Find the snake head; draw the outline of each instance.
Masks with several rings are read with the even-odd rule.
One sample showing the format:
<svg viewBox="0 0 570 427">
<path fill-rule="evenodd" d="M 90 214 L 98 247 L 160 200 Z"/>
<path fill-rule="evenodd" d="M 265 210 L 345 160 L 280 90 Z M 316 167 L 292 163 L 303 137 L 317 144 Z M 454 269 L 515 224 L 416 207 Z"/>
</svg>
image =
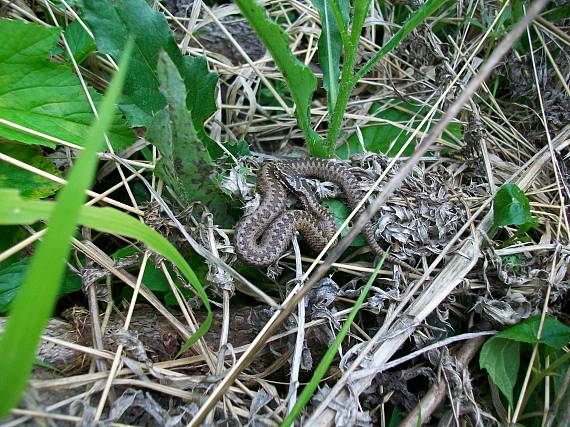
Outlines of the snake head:
<svg viewBox="0 0 570 427">
<path fill-rule="evenodd" d="M 274 171 L 276 178 L 292 192 L 295 194 L 302 193 L 306 193 L 309 189 L 305 179 L 298 174 L 294 171 L 286 167 L 284 167 L 280 164 L 274 164 Z"/>
</svg>

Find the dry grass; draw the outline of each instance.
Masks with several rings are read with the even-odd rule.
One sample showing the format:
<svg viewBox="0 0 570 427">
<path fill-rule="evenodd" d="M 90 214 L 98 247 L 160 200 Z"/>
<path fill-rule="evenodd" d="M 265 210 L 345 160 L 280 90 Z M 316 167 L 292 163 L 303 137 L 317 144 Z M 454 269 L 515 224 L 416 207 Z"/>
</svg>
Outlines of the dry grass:
<svg viewBox="0 0 570 427">
<path fill-rule="evenodd" d="M 570 142 L 568 75 L 570 52 L 568 29 L 539 18 L 528 29 L 543 46 L 526 56 L 511 52 L 493 72 L 509 76 L 504 87 L 491 87 L 495 79 L 486 79 L 454 121 L 463 127 L 463 138 L 438 138 L 409 176 L 400 176 L 404 157 L 358 156 L 350 164 L 377 198 L 394 176 L 401 187 L 381 210 L 383 218 L 392 218 L 377 234 L 394 245 L 394 252 L 420 268 L 423 275 L 385 267 L 323 387 L 335 394 L 320 393 L 305 417 L 306 425 L 344 424 L 389 423 L 388 405 L 399 404 L 408 415 L 401 425 L 415 425 L 419 412 L 425 421 L 439 407 L 437 418 L 446 424 L 488 424 L 502 416 L 514 423 L 522 415 L 520 405 L 509 415 L 472 360 L 490 331 L 512 324 L 534 313 L 548 313 L 567 320 L 568 216 L 567 147 Z M 217 386 L 228 385 L 206 422 L 281 424 L 317 359 L 343 322 L 373 264 L 347 253 L 325 267 L 335 282 L 325 279 L 317 284 L 321 294 L 309 293 L 296 306 L 295 293 L 322 261 L 299 251 L 281 260 L 286 272 L 275 281 L 260 275 L 247 278 L 226 266 L 236 266 L 231 243 L 232 230 L 220 230 L 197 207 L 184 217 L 193 249 L 200 254 L 208 253 L 209 293 L 218 310 L 214 329 L 181 358 L 174 358 L 181 342 L 191 336 L 203 315 L 193 300 L 185 299 L 163 261 L 155 260 L 169 284 L 178 306 L 169 308 L 146 287 L 142 278 L 152 253 L 138 246 L 138 255 L 119 264 L 106 254 L 117 239 L 83 230 L 82 239 L 73 241 L 76 253 L 70 263 L 81 270 L 87 310 L 69 310 L 66 322 L 54 320 L 45 334 L 40 354 L 64 372 L 55 375 L 39 367 L 20 410 L 14 410 L 6 424 L 118 421 L 139 425 L 187 423 Z M 304 142 L 286 98 L 279 88 L 280 74 L 232 4 L 211 8 L 197 1 L 186 13 L 157 3 L 178 35 L 182 53 L 207 56 L 210 69 L 219 73 L 218 110 L 207 125 L 214 139 L 224 141 L 247 140 L 256 155 L 247 159 L 231 158 L 219 169 L 227 173 L 245 165 L 254 169 L 264 160 L 305 153 Z M 421 26 L 357 85 L 342 127 L 345 137 L 381 120 L 370 113 L 373 102 L 391 106 L 399 99 L 427 106 L 423 115 L 411 122 L 386 122 L 414 134 L 407 141 L 416 145 L 424 136 L 417 122 L 437 123 L 492 53 L 494 22 L 485 31 L 473 25 L 458 27 L 464 19 L 480 16 L 482 8 L 491 16 L 498 16 L 497 2 L 458 2 L 453 14 L 430 19 L 457 32 L 443 41 L 429 26 Z M 138 205 L 135 193 L 146 179 L 163 206 L 169 204 L 166 190 L 153 172 L 155 163 L 141 160 L 137 152 L 148 144 L 142 137 L 128 153 L 102 153 L 98 191 L 91 191 L 89 205 L 102 202 L 132 213 L 180 241 L 175 224 L 152 207 Z M 502 247 L 493 239 L 491 202 L 497 189 L 505 182 L 516 182 L 527 194 L 539 223 L 532 242 Z M 308 2 L 285 0 L 264 2 L 285 27 L 296 55 L 317 69 L 318 15 Z M 360 55 L 366 59 L 391 35 L 394 7 L 382 16 L 375 3 L 361 41 Z M 2 0 L 6 16 L 51 25 L 55 22 L 36 5 Z M 326 131 L 326 100 L 320 93 L 310 111 L 318 132 Z M 29 229 L 30 237 L 0 255 L 0 259 L 30 248 L 44 233 Z M 253 187 L 234 175 L 237 201 L 253 197 Z M 126 285 L 138 291 L 136 299 L 111 298 L 112 291 Z M 79 147 L 45 136 L 60 146 L 57 153 L 68 160 Z M 50 2 L 48 10 L 68 20 L 80 19 L 71 8 L 55 9 Z M 78 74 L 97 87 L 101 78 L 75 64 Z M 40 171 L 3 155 L 0 159 L 39 175 Z M 295 307 L 296 316 L 287 317 L 269 308 Z M 97 57 L 100 69 L 114 69 L 112 58 Z M 518 267 L 505 263 L 500 256 L 520 255 Z M 387 374 L 387 369 L 402 370 L 397 380 Z M 269 105 L 260 102 L 260 93 L 275 100 Z M 43 174 L 46 179 L 63 182 L 60 178 Z M 408 382 L 418 375 L 431 379 Z M 553 59 L 554 46 L 563 51 Z M 548 413 L 549 401 L 539 410 Z M 425 394 L 420 405 L 413 399 Z M 384 24 L 382 33 L 373 24 Z M 262 333 L 271 325 L 273 333 Z M 530 373 L 532 360 L 524 368 Z"/>
</svg>

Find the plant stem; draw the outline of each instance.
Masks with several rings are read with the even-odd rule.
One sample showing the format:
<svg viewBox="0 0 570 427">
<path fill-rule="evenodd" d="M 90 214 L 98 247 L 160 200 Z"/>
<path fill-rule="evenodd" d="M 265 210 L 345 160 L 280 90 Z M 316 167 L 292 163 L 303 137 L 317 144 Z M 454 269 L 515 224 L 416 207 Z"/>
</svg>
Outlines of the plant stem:
<svg viewBox="0 0 570 427">
<path fill-rule="evenodd" d="M 365 18 L 368 14 L 371 0 L 360 0 L 355 2 L 355 7 L 350 38 L 345 33 L 342 37 L 344 48 L 344 62 L 341 75 L 340 86 L 335 105 L 332 115 L 330 119 L 330 124 L 325 146 L 326 153 L 329 158 L 333 156 L 345 111 L 351 93 L 357 81 L 353 79 L 354 69 L 356 62 L 356 57 L 359 38 L 362 31 Z M 337 13 L 333 10 L 338 22 Z"/>
<path fill-rule="evenodd" d="M 340 86 L 337 99 L 331 119 L 326 142 L 326 147 L 327 157 L 332 158 L 344 116 L 344 113 L 353 87 L 352 80 L 352 76 L 356 58 L 356 49 L 353 48 L 351 53 L 347 54 L 345 63 L 342 70 Z"/>
</svg>

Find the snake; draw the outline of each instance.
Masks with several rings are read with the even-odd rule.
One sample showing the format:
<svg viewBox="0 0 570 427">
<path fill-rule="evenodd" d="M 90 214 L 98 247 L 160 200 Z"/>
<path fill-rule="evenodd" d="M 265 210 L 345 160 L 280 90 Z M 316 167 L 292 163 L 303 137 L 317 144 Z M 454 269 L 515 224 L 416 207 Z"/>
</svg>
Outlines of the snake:
<svg viewBox="0 0 570 427">
<path fill-rule="evenodd" d="M 238 258 L 253 267 L 261 268 L 274 265 L 288 249 L 295 233 L 299 232 L 310 247 L 316 251 L 321 251 L 332 238 L 336 231 L 335 221 L 328 209 L 320 204 L 308 184 L 307 179 L 312 178 L 337 184 L 342 191 L 350 208 L 354 210 L 365 194 L 359 184 L 359 180 L 344 164 L 325 159 L 307 158 L 294 160 L 265 162 L 258 170 L 256 188 L 261 197 L 259 205 L 255 210 L 238 221 L 235 228 L 235 250 Z M 375 238 L 372 224 L 368 221 L 363 228 L 363 234 L 368 244 L 377 255 L 383 255 L 384 251 Z M 287 200 L 288 190 L 298 197 L 303 209 L 287 210 Z M 390 256 L 389 261 L 414 269 L 400 260 Z"/>
</svg>

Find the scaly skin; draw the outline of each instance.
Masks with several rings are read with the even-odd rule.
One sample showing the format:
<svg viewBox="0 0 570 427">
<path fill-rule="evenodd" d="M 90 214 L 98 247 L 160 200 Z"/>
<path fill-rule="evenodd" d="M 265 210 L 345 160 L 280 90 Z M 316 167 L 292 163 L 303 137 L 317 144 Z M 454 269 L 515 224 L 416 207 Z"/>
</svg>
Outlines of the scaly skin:
<svg viewBox="0 0 570 427">
<path fill-rule="evenodd" d="M 351 209 L 355 208 L 366 193 L 360 189 L 358 180 L 344 165 L 325 159 L 308 158 L 288 161 L 265 163 L 258 172 L 257 181 L 257 190 L 261 196 L 260 205 L 253 213 L 242 218 L 235 227 L 235 247 L 238 257 L 251 266 L 261 268 L 273 265 L 288 248 L 295 231 L 299 231 L 314 250 L 321 251 L 336 231 L 334 219 L 328 210 L 319 204 L 315 196 L 306 184 L 303 178 L 315 178 L 320 180 L 333 182 L 340 186 Z M 363 233 L 370 247 L 379 255 L 383 255 L 384 251 L 375 239 L 372 224 L 368 222 L 363 229 Z M 302 203 L 304 210 L 286 210 L 287 189 L 294 193 Z M 414 270 L 414 268 L 393 257 L 389 257 L 388 260 Z"/>
</svg>

